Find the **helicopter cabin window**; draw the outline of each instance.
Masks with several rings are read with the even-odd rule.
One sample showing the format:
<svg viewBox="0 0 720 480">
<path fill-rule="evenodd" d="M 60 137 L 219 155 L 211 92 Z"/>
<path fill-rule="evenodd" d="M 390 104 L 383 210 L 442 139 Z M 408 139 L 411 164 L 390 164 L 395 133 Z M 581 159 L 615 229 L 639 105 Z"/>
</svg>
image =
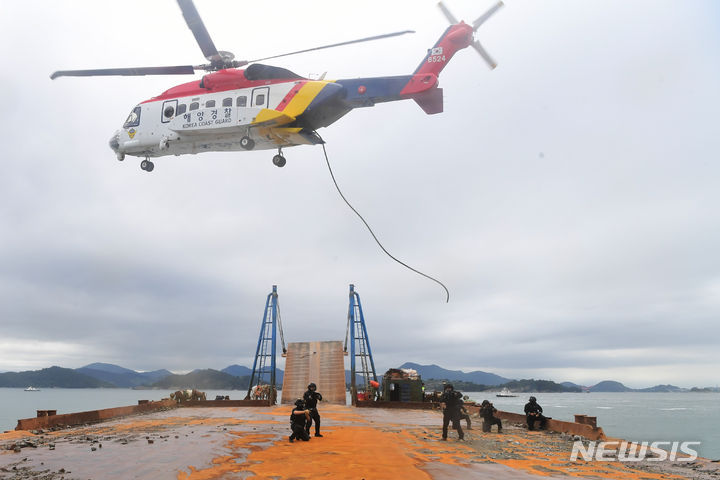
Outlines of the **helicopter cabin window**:
<svg viewBox="0 0 720 480">
<path fill-rule="evenodd" d="M 189 108 L 190 111 L 199 109 L 199 103 L 197 102 L 191 102 Z"/>
<path fill-rule="evenodd" d="M 179 104 L 177 108 L 177 115 L 181 115 L 186 112 L 187 108 L 187 105 L 185 104 Z"/>
<path fill-rule="evenodd" d="M 228 98 L 223 99 L 222 104 L 223 107 L 227 107 L 232 106 L 232 98 L 228 97 Z"/>
<path fill-rule="evenodd" d="M 215 107 L 216 102 L 214 101 L 216 100 L 208 100 L 207 102 L 206 100 L 205 107 L 208 108 Z"/>
<path fill-rule="evenodd" d="M 128 128 L 138 126 L 140 122 L 141 107 L 137 106 L 132 110 L 123 126 L 124 128 Z"/>
<path fill-rule="evenodd" d="M 247 97 L 245 96 L 238 96 L 237 99 L 236 106 L 239 107 L 246 107 L 247 105 Z"/>
<path fill-rule="evenodd" d="M 259 94 L 256 96 L 255 103 L 257 105 L 264 105 L 265 101 L 265 95 L 263 94 Z"/>
</svg>

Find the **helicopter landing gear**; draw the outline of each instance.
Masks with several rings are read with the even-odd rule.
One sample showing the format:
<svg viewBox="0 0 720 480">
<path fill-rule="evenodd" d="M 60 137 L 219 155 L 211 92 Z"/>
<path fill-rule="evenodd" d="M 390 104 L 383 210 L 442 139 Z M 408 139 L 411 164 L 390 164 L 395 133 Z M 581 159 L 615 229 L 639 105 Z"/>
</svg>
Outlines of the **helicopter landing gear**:
<svg viewBox="0 0 720 480">
<path fill-rule="evenodd" d="M 152 172 L 154 169 L 154 163 L 146 158 L 145 160 L 141 161 L 140 165 L 141 169 L 148 172 Z"/>
<path fill-rule="evenodd" d="M 240 140 L 240 145 L 243 149 L 247 150 L 251 150 L 255 147 L 255 143 L 251 138 L 247 136 L 243 136 Z"/>
<path fill-rule="evenodd" d="M 123 161 L 125 158 L 125 154 L 121 152 L 118 152 L 116 155 L 117 160 L 119 161 Z"/>
<path fill-rule="evenodd" d="M 281 149 L 278 149 L 278 154 L 273 157 L 272 161 L 275 166 L 280 167 L 280 168 L 285 166 L 286 162 L 286 160 L 282 153 Z"/>
</svg>

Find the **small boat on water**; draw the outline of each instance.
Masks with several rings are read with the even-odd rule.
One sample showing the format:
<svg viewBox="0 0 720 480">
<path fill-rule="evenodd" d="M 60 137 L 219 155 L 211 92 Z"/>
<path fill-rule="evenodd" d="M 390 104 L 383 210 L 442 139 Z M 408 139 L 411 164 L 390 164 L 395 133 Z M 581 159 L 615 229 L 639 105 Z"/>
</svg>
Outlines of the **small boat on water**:
<svg viewBox="0 0 720 480">
<path fill-rule="evenodd" d="M 500 392 L 496 394 L 496 397 L 516 397 L 518 396 L 514 394 L 507 388 L 503 388 Z"/>
<path fill-rule="evenodd" d="M 24 391 L 40 391 L 39 389 L 32 386 L 28 386 Z"/>
</svg>

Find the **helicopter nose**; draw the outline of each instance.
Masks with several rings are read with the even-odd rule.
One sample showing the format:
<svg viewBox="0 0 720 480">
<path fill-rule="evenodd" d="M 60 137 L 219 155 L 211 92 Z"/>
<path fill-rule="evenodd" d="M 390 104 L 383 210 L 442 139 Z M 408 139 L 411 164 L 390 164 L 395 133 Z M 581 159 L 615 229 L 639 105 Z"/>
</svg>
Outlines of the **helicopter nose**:
<svg viewBox="0 0 720 480">
<path fill-rule="evenodd" d="M 119 150 L 119 142 L 118 138 L 119 136 L 117 131 L 116 131 L 109 141 L 109 145 L 111 149 L 117 153 Z"/>
<path fill-rule="evenodd" d="M 115 153 L 118 160 L 122 161 L 125 157 L 125 153 L 120 151 L 119 136 L 120 131 L 118 129 L 108 142 L 110 147 Z"/>
</svg>

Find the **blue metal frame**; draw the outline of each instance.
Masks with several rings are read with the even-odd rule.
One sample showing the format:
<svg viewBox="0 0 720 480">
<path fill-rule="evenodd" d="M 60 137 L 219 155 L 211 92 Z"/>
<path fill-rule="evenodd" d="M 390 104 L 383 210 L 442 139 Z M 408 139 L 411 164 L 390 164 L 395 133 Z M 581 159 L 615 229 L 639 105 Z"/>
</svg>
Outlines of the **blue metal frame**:
<svg viewBox="0 0 720 480">
<path fill-rule="evenodd" d="M 372 379 L 377 382 L 377 377 L 371 350 L 361 303 L 359 294 L 355 290 L 353 284 L 349 284 L 349 291 L 348 327 L 350 335 L 351 347 L 350 357 L 351 359 L 351 394 L 355 403 L 355 396 L 357 392 L 356 381 L 356 357 L 360 357 L 362 368 L 362 373 L 365 383 L 365 388 L 369 387 L 370 374 L 372 371 Z M 360 352 L 356 355 L 356 339 Z M 368 369 L 367 360 L 369 357 L 371 370 Z"/>
<path fill-rule="evenodd" d="M 246 398 L 249 398 L 253 387 L 265 383 L 270 384 L 272 393 L 275 391 L 276 383 L 276 344 L 278 308 L 278 301 L 277 286 L 273 285 L 271 293 L 267 296 L 254 363 L 248 391 Z M 270 356 L 270 370 L 267 369 L 267 360 Z M 269 381 L 263 382 L 266 374 L 269 374 Z M 270 333 L 269 337 L 266 335 Z"/>
</svg>

